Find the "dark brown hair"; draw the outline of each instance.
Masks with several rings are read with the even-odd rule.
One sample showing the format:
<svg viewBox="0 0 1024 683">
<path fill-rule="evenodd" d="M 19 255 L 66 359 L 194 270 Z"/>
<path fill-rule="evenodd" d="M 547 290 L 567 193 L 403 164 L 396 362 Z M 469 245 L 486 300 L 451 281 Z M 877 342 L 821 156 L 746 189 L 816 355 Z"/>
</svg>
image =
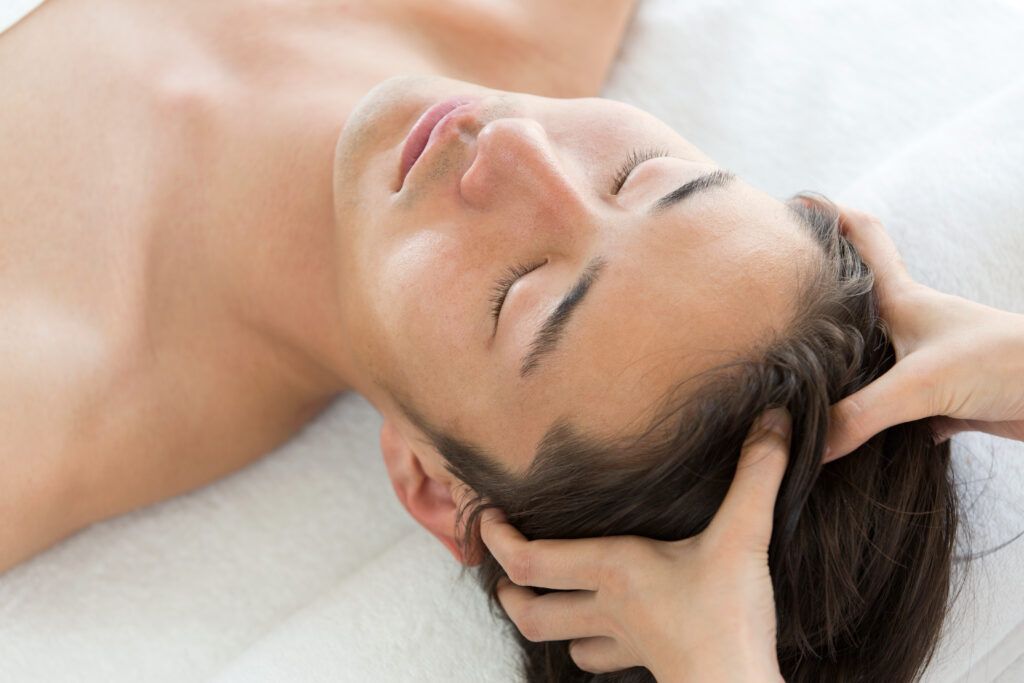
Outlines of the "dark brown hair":
<svg viewBox="0 0 1024 683">
<path fill-rule="evenodd" d="M 838 212 L 826 199 L 804 195 L 789 204 L 794 216 L 810 228 L 822 250 L 820 265 L 802 287 L 802 300 L 790 325 L 743 359 L 686 380 L 658 403 L 657 418 L 643 433 L 608 442 L 591 438 L 566 423 L 552 425 L 526 474 L 513 477 L 476 448 L 440 433 L 429 434 L 452 473 L 476 491 L 476 501 L 466 508 L 466 529 L 475 529 L 480 511 L 498 506 L 528 538 L 568 538 L 634 534 L 671 541 L 700 533 L 715 514 L 733 477 L 741 445 L 756 416 L 771 407 L 785 407 L 792 417 L 791 456 L 777 500 L 769 559 L 777 609 L 777 655 L 786 681 L 901 682 L 917 679 L 931 657 L 947 610 L 952 556 L 959 517 L 948 443 L 936 445 L 926 422 L 902 424 L 882 432 L 847 457 L 821 465 L 829 427 L 829 406 L 884 373 L 894 363 L 894 351 L 877 313 L 870 271 L 838 229 Z M 574 681 L 653 681 L 646 668 L 601 675 L 584 673 L 571 661 L 567 642 L 533 643 L 520 637 L 527 681 L 551 683 Z M 496 607 L 495 584 L 505 572 L 487 553 L 478 575 Z M 467 545 L 479 543 L 475 532 L 462 538 Z"/>
</svg>

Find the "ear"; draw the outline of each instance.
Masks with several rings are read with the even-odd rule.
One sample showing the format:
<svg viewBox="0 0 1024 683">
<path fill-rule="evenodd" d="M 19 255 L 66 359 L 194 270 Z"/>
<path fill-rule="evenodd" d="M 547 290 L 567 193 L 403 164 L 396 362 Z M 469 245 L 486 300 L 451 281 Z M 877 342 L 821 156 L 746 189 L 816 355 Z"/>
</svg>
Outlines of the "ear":
<svg viewBox="0 0 1024 683">
<path fill-rule="evenodd" d="M 385 417 L 380 434 L 381 451 L 394 490 L 398 499 L 413 518 L 440 540 L 459 562 L 466 565 L 477 564 L 464 554 L 455 537 L 458 507 L 452 493 L 456 479 L 444 469 L 434 470 L 429 460 L 420 456 L 413 447 L 410 439 L 403 434 L 396 423 Z"/>
</svg>

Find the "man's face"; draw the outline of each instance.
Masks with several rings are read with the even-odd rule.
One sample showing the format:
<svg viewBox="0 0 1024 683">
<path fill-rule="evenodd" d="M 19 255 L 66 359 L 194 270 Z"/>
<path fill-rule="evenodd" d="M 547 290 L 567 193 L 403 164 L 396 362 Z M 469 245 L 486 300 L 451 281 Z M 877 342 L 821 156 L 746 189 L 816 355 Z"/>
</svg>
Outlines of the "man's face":
<svg viewBox="0 0 1024 683">
<path fill-rule="evenodd" d="M 495 453 L 510 471 L 521 471 L 530 464 L 537 444 L 552 422 L 565 417 L 587 434 L 613 436 L 642 428 L 657 400 L 680 380 L 740 355 L 770 330 L 781 328 L 793 314 L 799 278 L 817 250 L 808 231 L 780 203 L 725 173 L 701 152 L 654 117 L 627 105 L 602 99 L 560 100 L 496 91 L 457 81 L 430 77 L 403 77 L 382 83 L 359 103 L 339 137 L 334 170 L 339 295 L 354 367 L 362 374 L 353 384 L 386 415 L 399 416 L 383 385 L 405 397 L 435 426 Z M 402 159 L 407 136 L 424 111 L 453 97 L 467 100 L 434 129 L 433 137 L 404 177 Z M 524 371 L 524 359 L 540 347 L 543 351 Z M 640 160 L 619 188 L 623 169 Z M 501 282 L 506 276 L 515 281 L 505 294 Z"/>
</svg>

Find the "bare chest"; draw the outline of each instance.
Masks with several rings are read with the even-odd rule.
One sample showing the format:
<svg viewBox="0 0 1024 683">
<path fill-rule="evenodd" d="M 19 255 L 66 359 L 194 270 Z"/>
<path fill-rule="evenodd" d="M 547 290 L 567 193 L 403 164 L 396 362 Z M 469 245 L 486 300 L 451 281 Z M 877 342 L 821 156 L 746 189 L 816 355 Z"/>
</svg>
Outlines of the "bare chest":
<svg viewBox="0 0 1024 683">
<path fill-rule="evenodd" d="M 26 450 L 56 457 L 76 435 L 75 425 L 111 375 L 113 360 L 123 353 L 138 301 L 142 269 L 140 228 L 146 221 L 146 198 L 137 194 L 155 150 L 141 133 L 147 104 L 131 100 L 114 71 L 106 80 L 94 77 L 95 68 L 109 62 L 118 48 L 109 44 L 104 33 L 84 31 L 64 42 L 47 39 L 66 17 L 66 4 L 45 5 L 0 40 L 0 145 L 4 158 L 0 166 L 0 354 L 4 359 L 4 371 L 0 376 L 0 402 L 5 406 L 0 441 L 4 451 Z M 115 121 L 105 120 L 118 111 Z"/>
<path fill-rule="evenodd" d="M 202 200 L 203 177 L 199 177 L 207 93 L 229 82 L 223 66 L 215 63 L 187 32 L 170 30 L 153 14 L 103 2 L 51 0 L 0 40 L 0 340 L 0 464 L 10 476 L 14 461 L 31 457 L 35 470 L 79 468 L 88 459 L 97 476 L 144 457 L 156 461 L 172 453 L 216 454 L 223 461 L 266 450 L 297 426 L 274 374 L 241 332 L 220 320 L 189 278 L 201 235 L 193 224 L 193 207 Z M 256 423 L 249 439 L 231 439 Z M 160 304 L 187 300 L 194 302 L 171 309 Z"/>
</svg>

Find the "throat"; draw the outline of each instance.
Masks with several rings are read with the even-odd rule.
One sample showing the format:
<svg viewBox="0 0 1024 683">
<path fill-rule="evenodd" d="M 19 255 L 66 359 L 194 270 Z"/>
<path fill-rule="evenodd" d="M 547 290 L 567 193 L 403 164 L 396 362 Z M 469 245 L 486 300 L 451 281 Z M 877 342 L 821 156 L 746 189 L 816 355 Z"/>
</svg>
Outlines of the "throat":
<svg viewBox="0 0 1024 683">
<path fill-rule="evenodd" d="M 349 388 L 339 372 L 336 355 L 344 348 L 338 306 L 333 199 L 333 152 L 344 118 L 344 104 L 331 97 L 292 97 L 259 91 L 242 85 L 184 98 L 184 111 L 173 105 L 167 117 L 176 122 L 181 133 L 179 148 L 185 151 L 161 201 L 162 229 L 150 251 L 157 264 L 150 310 L 163 311 L 161 328 L 225 321 L 237 343 L 256 350 L 260 357 L 274 358 L 273 368 L 298 393 L 317 401 Z"/>
<path fill-rule="evenodd" d="M 308 127 L 265 132 L 245 138 L 265 141 L 258 151 L 245 152 L 231 165 L 240 172 L 221 193 L 225 204 L 213 215 L 230 219 L 214 219 L 208 229 L 217 233 L 216 242 L 229 300 L 238 318 L 291 364 L 309 387 L 318 392 L 337 392 L 347 388 L 334 369 L 336 353 L 344 347 L 340 326 L 335 228 L 332 192 L 332 161 L 336 133 L 332 127 Z"/>
</svg>

